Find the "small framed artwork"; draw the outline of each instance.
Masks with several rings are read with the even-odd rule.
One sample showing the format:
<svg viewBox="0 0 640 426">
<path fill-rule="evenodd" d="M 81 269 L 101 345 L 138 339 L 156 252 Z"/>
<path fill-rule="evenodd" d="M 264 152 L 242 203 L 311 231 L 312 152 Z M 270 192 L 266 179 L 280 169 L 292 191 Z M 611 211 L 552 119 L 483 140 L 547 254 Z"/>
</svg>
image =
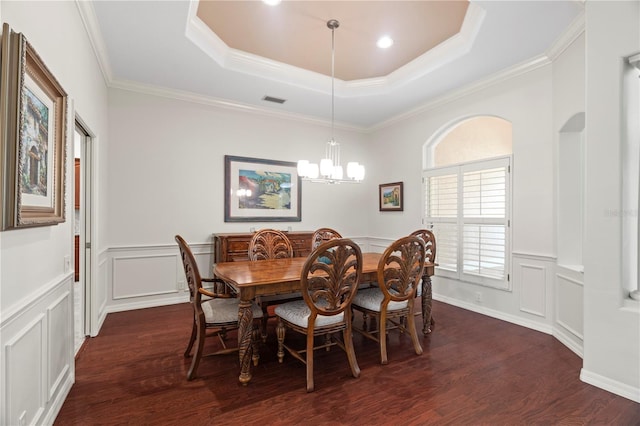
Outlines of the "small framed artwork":
<svg viewBox="0 0 640 426">
<path fill-rule="evenodd" d="M 301 222 L 301 178 L 297 175 L 297 163 L 226 155 L 225 160 L 225 194 L 224 198 L 225 222 Z"/>
<path fill-rule="evenodd" d="M 403 211 L 403 182 L 397 182 L 393 183 L 379 184 L 379 211 Z"/>
<path fill-rule="evenodd" d="M 0 136 L 1 160 L 3 171 L 0 184 L 2 194 L 2 230 L 25 227 L 52 225 L 65 221 L 65 150 L 67 134 L 67 94 L 23 35 L 10 30 L 8 24 L 3 25 L 1 52 L 2 59 L 0 93 Z"/>
</svg>

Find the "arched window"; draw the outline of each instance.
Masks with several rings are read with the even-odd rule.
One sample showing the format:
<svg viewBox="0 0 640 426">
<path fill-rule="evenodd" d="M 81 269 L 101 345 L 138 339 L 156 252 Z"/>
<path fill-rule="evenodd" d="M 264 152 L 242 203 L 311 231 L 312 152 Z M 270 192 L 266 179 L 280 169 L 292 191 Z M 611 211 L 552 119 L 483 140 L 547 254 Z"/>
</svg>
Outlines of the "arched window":
<svg viewBox="0 0 640 426">
<path fill-rule="evenodd" d="M 426 162 L 434 167 L 426 169 L 423 174 L 425 196 L 424 223 L 432 228 L 438 241 L 438 274 L 450 277 L 502 289 L 510 289 L 509 259 L 510 201 L 511 197 L 510 182 L 512 143 L 511 123 L 501 118 L 490 116 L 480 116 L 460 121 L 443 129 L 429 145 L 430 158 Z"/>
</svg>

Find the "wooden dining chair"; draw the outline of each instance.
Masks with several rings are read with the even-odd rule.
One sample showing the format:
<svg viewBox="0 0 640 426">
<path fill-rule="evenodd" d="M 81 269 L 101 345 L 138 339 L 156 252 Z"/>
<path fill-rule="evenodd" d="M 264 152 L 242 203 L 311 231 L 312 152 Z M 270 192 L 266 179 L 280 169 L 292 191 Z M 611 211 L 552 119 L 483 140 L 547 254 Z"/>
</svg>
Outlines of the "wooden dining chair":
<svg viewBox="0 0 640 426">
<path fill-rule="evenodd" d="M 435 321 L 432 314 L 432 291 L 431 278 L 427 273 L 427 269 L 425 266 L 422 278 L 421 288 L 417 295 L 422 297 L 422 306 L 421 313 L 423 320 L 423 334 L 427 334 L 430 333 L 435 325 Z M 425 229 L 420 229 L 411 233 L 410 235 L 419 237 L 425 244 L 425 263 L 429 263 L 436 264 L 436 238 L 432 231 Z"/>
<path fill-rule="evenodd" d="M 255 233 L 249 243 L 248 252 L 249 259 L 253 261 L 260 260 L 293 257 L 293 247 L 288 237 L 283 232 L 273 229 L 262 229 Z"/>
<path fill-rule="evenodd" d="M 276 307 L 275 312 L 278 318 L 278 324 L 276 329 L 278 341 L 278 360 L 282 364 L 286 349 L 292 356 L 306 364 L 307 393 L 314 390 L 314 363 L 313 354 L 315 349 L 327 348 L 337 345 L 346 352 L 353 377 L 359 377 L 360 371 L 356 358 L 352 338 L 352 320 L 351 303 L 358 289 L 358 284 L 362 275 L 362 254 L 359 246 L 349 239 L 335 239 L 322 244 L 313 251 L 306 261 L 301 272 L 300 283 L 303 300 L 284 303 Z M 285 334 L 287 329 L 306 335 L 306 346 L 302 349 L 295 349 L 285 343 Z M 326 338 L 316 345 L 315 337 L 323 334 Z M 334 335 L 342 331 L 342 339 Z"/>
<path fill-rule="evenodd" d="M 202 278 L 193 254 L 189 246 L 179 234 L 174 237 L 179 247 L 190 295 L 190 301 L 193 308 L 193 320 L 191 336 L 184 356 L 189 357 L 193 347 L 196 343 L 195 351 L 186 379 L 191 380 L 195 378 L 200 361 L 203 356 L 226 354 L 238 351 L 238 346 L 228 347 L 226 342 L 227 332 L 238 328 L 239 299 L 229 292 L 227 287 L 221 280 L 213 278 Z M 206 337 L 217 336 L 223 348 L 209 354 L 203 355 L 204 342 Z M 255 304 L 252 308 L 254 319 L 262 319 L 262 310 Z M 254 364 L 258 361 L 257 339 L 254 339 Z M 203 288 L 203 282 L 213 283 L 213 291 Z"/>
<path fill-rule="evenodd" d="M 256 232 L 250 240 L 248 248 L 248 256 L 250 261 L 257 261 L 270 259 L 287 258 L 293 257 L 293 247 L 288 237 L 283 232 L 273 229 L 263 229 Z M 263 343 L 267 341 L 267 325 L 269 317 L 268 307 L 284 302 L 302 298 L 300 294 L 288 294 L 260 296 L 256 300 L 262 309 L 261 335 Z"/>
<path fill-rule="evenodd" d="M 418 339 L 414 316 L 414 300 L 418 285 L 422 275 L 425 261 L 425 246 L 423 241 L 415 236 L 407 236 L 397 240 L 386 249 L 379 261 L 377 272 L 378 286 L 362 290 L 357 293 L 352 303 L 352 308 L 363 313 L 363 325 L 361 329 L 354 326 L 354 330 L 379 343 L 381 364 L 388 364 L 386 344 L 387 332 L 394 329 L 398 329 L 403 332 L 407 331 L 411 338 L 417 355 L 422 354 L 422 348 Z M 370 330 L 368 323 L 369 317 L 376 317 L 377 330 Z M 403 318 L 410 319 L 403 322 Z"/>
<path fill-rule="evenodd" d="M 325 242 L 329 241 L 333 239 L 338 239 L 342 238 L 341 234 L 333 229 L 329 228 L 319 228 L 313 233 L 312 238 L 312 244 L 311 251 L 315 250 L 318 246 Z"/>
</svg>

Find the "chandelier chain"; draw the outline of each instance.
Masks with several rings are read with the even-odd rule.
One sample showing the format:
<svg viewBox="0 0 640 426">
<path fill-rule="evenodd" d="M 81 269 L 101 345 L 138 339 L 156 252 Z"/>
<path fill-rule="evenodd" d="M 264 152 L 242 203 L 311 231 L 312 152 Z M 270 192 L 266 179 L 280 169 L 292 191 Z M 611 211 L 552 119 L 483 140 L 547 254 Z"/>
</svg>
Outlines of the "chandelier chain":
<svg viewBox="0 0 640 426">
<path fill-rule="evenodd" d="M 343 182 L 358 183 L 362 181 L 365 172 L 364 167 L 357 162 L 349 162 L 347 165 L 347 179 L 343 179 L 343 169 L 341 164 L 340 151 L 340 145 L 335 139 L 335 29 L 339 27 L 339 21 L 332 19 L 327 22 L 327 27 L 332 30 L 331 41 L 331 137 L 326 146 L 325 156 L 320 162 L 320 167 L 315 163 L 311 163 L 307 160 L 299 160 L 297 168 L 299 176 L 303 179 L 322 183 L 335 184 Z"/>
<path fill-rule="evenodd" d="M 332 82 L 331 89 L 331 102 L 332 100 L 331 109 L 331 122 L 332 126 L 331 131 L 331 140 L 335 141 L 334 131 L 335 127 L 334 122 L 334 116 L 335 100 L 334 96 L 335 74 L 335 29 L 339 23 L 336 20 L 336 25 L 328 24 L 332 31 L 332 50 L 331 73 Z"/>
</svg>

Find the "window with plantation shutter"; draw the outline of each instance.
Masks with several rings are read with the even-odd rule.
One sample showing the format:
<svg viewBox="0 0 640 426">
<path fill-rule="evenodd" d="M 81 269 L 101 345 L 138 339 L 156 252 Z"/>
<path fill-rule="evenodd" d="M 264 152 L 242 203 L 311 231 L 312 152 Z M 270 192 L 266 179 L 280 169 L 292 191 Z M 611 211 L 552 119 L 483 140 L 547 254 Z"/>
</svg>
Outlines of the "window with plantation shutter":
<svg viewBox="0 0 640 426">
<path fill-rule="evenodd" d="M 438 246 L 437 260 L 439 274 L 492 287 L 510 289 L 508 269 L 510 210 L 510 156 L 502 158 L 472 162 L 450 167 L 431 169 L 424 172 L 423 178 L 425 193 L 424 223 L 434 232 Z"/>
</svg>

